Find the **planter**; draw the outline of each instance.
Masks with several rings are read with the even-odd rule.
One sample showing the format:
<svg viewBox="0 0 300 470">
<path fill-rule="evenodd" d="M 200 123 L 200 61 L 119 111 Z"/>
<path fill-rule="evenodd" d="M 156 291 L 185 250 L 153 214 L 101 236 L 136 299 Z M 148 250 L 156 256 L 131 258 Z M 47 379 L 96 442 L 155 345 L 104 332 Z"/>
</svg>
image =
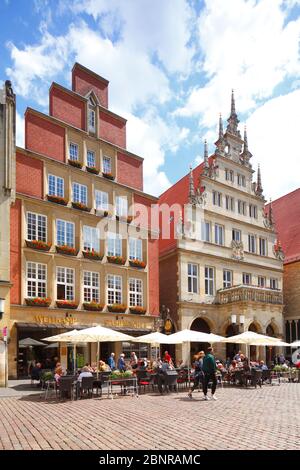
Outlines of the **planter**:
<svg viewBox="0 0 300 470">
<path fill-rule="evenodd" d="M 77 256 L 78 252 L 79 251 L 74 248 L 66 245 L 59 246 L 61 245 L 56 245 L 56 249 L 57 253 L 58 253 L 71 256 Z"/>
<path fill-rule="evenodd" d="M 26 242 L 26 246 L 33 249 L 40 251 L 45 251 L 45 252 L 49 251 L 51 247 L 51 243 L 38 240 L 25 240 Z"/>
<path fill-rule="evenodd" d="M 25 301 L 28 306 L 45 307 L 49 307 L 51 303 L 51 299 L 49 298 L 43 298 L 38 297 L 34 298 L 25 298 Z"/>
<path fill-rule="evenodd" d="M 86 166 L 86 170 L 91 173 L 98 175 L 99 174 L 99 170 L 95 167 L 90 167 Z"/>
<path fill-rule="evenodd" d="M 56 203 L 61 205 L 66 206 L 68 202 L 67 201 L 67 200 L 62 197 L 53 195 L 47 195 L 47 197 L 48 201 Z"/>
<path fill-rule="evenodd" d="M 146 267 L 146 263 L 142 261 L 136 259 L 134 260 L 129 260 L 129 262 L 130 266 L 136 268 L 140 269 L 144 269 Z"/>
<path fill-rule="evenodd" d="M 56 306 L 59 308 L 73 309 L 77 309 L 78 308 L 78 304 L 74 302 L 66 300 L 57 300 L 56 302 Z"/>
<path fill-rule="evenodd" d="M 106 173 L 102 172 L 103 177 L 104 177 L 110 180 L 114 180 L 115 179 L 113 175 L 110 173 Z"/>
<path fill-rule="evenodd" d="M 96 251 L 82 251 L 83 256 L 84 258 L 93 260 L 97 261 L 101 261 L 103 259 L 103 255 Z"/>
<path fill-rule="evenodd" d="M 75 209 L 84 211 L 88 212 L 90 211 L 90 207 L 89 209 L 85 204 L 78 202 L 72 202 L 72 207 Z"/>
<path fill-rule="evenodd" d="M 103 305 L 98 303 L 92 302 L 86 302 L 82 304 L 84 305 L 83 306 L 84 310 L 89 311 L 102 311 L 104 307 Z"/>
<path fill-rule="evenodd" d="M 111 305 L 107 305 L 107 308 L 109 312 L 120 313 L 125 313 L 126 309 L 127 311 L 127 306 L 119 304 L 115 304 Z"/>
<path fill-rule="evenodd" d="M 96 210 L 96 214 L 97 216 L 102 218 L 106 217 L 110 217 L 111 215 L 108 211 L 100 209 L 101 210 L 97 209 Z"/>
<path fill-rule="evenodd" d="M 82 165 L 83 167 L 82 163 L 76 160 L 74 160 L 68 159 L 68 163 L 72 166 L 77 168 L 82 169 Z"/>
<path fill-rule="evenodd" d="M 130 312 L 131 314 L 135 314 L 144 315 L 146 313 L 146 309 L 142 307 L 130 307 Z"/>
<path fill-rule="evenodd" d="M 123 257 L 115 256 L 107 256 L 107 261 L 110 263 L 121 265 L 124 265 L 126 261 Z"/>
</svg>

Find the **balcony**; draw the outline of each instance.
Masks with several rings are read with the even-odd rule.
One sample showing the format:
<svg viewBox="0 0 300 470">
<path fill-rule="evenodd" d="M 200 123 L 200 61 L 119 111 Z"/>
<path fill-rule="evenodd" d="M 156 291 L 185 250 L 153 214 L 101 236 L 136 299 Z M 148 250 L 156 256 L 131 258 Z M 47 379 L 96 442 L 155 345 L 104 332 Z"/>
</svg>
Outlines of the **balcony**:
<svg viewBox="0 0 300 470">
<path fill-rule="evenodd" d="M 283 295 L 281 290 L 276 290 L 246 285 L 239 285 L 228 288 L 221 289 L 217 292 L 216 303 L 220 304 L 224 304 L 236 302 L 254 302 L 263 303 L 283 305 Z"/>
</svg>

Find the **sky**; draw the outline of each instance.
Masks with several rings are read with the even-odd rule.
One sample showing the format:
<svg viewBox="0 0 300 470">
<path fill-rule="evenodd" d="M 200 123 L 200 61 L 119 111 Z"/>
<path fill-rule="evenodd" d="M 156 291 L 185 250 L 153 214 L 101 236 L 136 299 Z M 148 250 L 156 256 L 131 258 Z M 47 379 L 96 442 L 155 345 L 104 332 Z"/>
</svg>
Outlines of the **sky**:
<svg viewBox="0 0 300 470">
<path fill-rule="evenodd" d="M 300 0 L 0 0 L 0 83 L 9 78 L 17 95 L 17 144 L 24 147 L 24 111 L 28 105 L 48 114 L 48 90 L 53 80 L 71 89 L 71 70 L 75 60 L 109 80 L 109 108 L 127 119 L 127 149 L 144 157 L 144 188 L 147 193 L 158 195 L 188 172 L 189 165 L 196 166 L 203 161 L 203 142 L 207 138 L 210 152 L 214 153 L 219 113 L 223 113 L 224 127 L 230 111 L 231 90 L 234 89 L 241 133 L 247 124 L 249 149 L 253 155 L 251 162 L 255 170 L 260 162 L 265 197 L 275 199 L 300 187 L 300 72 L 299 49 L 300 23 Z"/>
</svg>

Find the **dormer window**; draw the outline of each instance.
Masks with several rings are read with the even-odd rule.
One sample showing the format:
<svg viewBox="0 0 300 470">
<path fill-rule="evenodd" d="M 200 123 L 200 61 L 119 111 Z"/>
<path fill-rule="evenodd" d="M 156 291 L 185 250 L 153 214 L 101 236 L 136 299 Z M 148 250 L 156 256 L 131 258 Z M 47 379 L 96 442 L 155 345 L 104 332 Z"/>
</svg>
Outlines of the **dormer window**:
<svg viewBox="0 0 300 470">
<path fill-rule="evenodd" d="M 95 110 L 89 108 L 88 115 L 88 126 L 89 132 L 95 132 Z"/>
</svg>

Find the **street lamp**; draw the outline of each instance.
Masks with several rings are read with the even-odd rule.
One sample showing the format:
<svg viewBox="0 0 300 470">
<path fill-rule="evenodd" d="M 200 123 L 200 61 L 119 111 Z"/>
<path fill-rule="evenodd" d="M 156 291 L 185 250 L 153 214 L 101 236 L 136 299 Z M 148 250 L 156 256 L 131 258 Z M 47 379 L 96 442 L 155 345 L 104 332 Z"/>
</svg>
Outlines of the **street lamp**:
<svg viewBox="0 0 300 470">
<path fill-rule="evenodd" d="M 240 316 L 239 320 L 240 318 L 240 324 L 243 325 L 244 325 L 245 321 L 245 316 L 244 315 L 240 315 Z"/>
<path fill-rule="evenodd" d="M 234 324 L 236 323 L 237 317 L 235 314 L 232 314 L 231 317 L 231 323 Z"/>
<path fill-rule="evenodd" d="M 1 321 L 4 313 L 4 307 L 5 299 L 1 298 L 0 299 L 0 319 Z"/>
</svg>

